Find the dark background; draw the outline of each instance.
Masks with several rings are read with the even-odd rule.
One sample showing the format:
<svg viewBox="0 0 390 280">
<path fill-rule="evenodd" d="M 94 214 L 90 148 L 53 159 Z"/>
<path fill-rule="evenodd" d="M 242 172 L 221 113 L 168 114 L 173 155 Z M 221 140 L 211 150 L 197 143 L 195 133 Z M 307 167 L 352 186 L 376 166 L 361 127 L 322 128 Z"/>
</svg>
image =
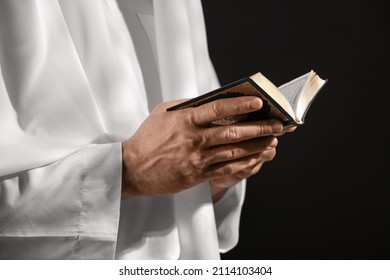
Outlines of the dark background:
<svg viewBox="0 0 390 280">
<path fill-rule="evenodd" d="M 390 35 L 389 28 L 390 8 L 387 0 L 323 1 L 203 0 L 210 54 L 222 85 L 260 71 L 278 86 L 312 69 L 329 81 L 316 99 L 306 117 L 306 123 L 291 134 L 280 137 L 275 159 L 265 165 L 259 173 L 248 179 L 247 195 L 242 214 L 239 243 L 232 251 L 222 255 L 222 259 L 390 259 L 390 206 L 388 150 L 388 103 L 390 73 L 389 69 Z"/>
</svg>

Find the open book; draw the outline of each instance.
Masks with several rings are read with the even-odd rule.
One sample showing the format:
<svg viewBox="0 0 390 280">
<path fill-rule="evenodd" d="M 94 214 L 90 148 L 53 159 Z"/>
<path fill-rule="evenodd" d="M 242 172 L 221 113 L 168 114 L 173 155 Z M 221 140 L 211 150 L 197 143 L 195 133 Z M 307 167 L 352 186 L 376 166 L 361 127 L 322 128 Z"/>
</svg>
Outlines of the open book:
<svg viewBox="0 0 390 280">
<path fill-rule="evenodd" d="M 276 86 L 262 74 L 259 72 L 249 77 L 244 78 L 215 90 L 166 109 L 169 111 L 204 105 L 203 104 L 222 98 L 229 98 L 250 95 L 259 96 L 263 101 L 263 107 L 259 110 L 249 114 L 236 116 L 215 122 L 213 123 L 221 125 L 230 124 L 239 121 L 250 121 L 274 118 L 281 120 L 286 125 L 302 125 L 306 114 L 313 101 L 321 89 L 327 81 L 321 78 L 312 70 L 311 71 L 278 87 Z"/>
</svg>

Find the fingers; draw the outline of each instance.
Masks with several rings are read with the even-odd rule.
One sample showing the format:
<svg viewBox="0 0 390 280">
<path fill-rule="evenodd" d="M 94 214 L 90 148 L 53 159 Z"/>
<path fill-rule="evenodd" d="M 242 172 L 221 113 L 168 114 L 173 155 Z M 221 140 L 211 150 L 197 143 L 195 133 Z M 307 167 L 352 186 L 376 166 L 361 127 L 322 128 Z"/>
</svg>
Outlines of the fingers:
<svg viewBox="0 0 390 280">
<path fill-rule="evenodd" d="M 209 180 L 210 184 L 214 191 L 228 188 L 236 184 L 242 180 L 248 178 L 253 175 L 254 175 L 259 172 L 264 162 L 260 161 L 254 165 L 247 168 L 241 171 L 236 173 L 229 176 L 220 177 L 216 177 Z"/>
<path fill-rule="evenodd" d="M 207 125 L 214 121 L 220 120 L 224 118 L 247 113 L 253 112 L 259 110 L 262 106 L 262 102 L 260 98 L 253 96 L 243 96 L 245 97 L 232 98 L 228 98 L 216 100 L 195 108 L 191 108 L 193 116 L 193 120 L 195 124 L 202 125 Z"/>
<path fill-rule="evenodd" d="M 295 126 L 284 126 L 283 131 L 279 133 L 275 133 L 274 136 L 281 136 L 287 133 L 290 133 L 296 130 L 297 127 Z"/>
<path fill-rule="evenodd" d="M 271 149 L 260 153 L 241 158 L 231 161 L 214 164 L 209 166 L 209 168 L 205 171 L 204 176 L 207 178 L 216 178 L 220 177 L 236 175 L 246 170 L 250 173 L 251 168 L 257 164 L 266 162 L 272 160 L 276 154 L 276 149 Z"/>
<path fill-rule="evenodd" d="M 264 151 L 272 149 L 276 147 L 278 142 L 276 138 L 272 136 L 265 137 L 252 139 L 238 143 L 225 145 L 216 146 L 215 148 L 210 148 L 207 153 L 206 161 L 210 164 L 213 164 L 226 161 L 229 161 L 249 156 L 254 154 L 258 154 Z"/>
<path fill-rule="evenodd" d="M 280 134 L 283 130 L 283 126 L 281 122 L 277 120 L 262 120 L 264 121 L 248 122 L 238 123 L 226 126 L 219 126 L 210 128 L 205 131 L 205 137 L 208 141 L 208 146 L 214 146 L 224 144 L 236 143 L 242 141 L 250 139 L 255 138 L 273 135 Z"/>
</svg>

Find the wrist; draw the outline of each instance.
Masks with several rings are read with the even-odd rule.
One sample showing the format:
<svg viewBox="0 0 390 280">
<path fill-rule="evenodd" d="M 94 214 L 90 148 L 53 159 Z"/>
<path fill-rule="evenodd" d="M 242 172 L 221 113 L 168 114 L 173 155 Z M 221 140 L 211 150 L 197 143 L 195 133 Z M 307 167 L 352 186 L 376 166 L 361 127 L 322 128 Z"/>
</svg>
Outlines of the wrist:
<svg viewBox="0 0 390 280">
<path fill-rule="evenodd" d="M 135 196 L 141 195 L 141 192 L 138 190 L 135 178 L 134 177 L 134 173 L 130 171 L 134 170 L 135 169 L 131 167 L 133 163 L 133 159 L 135 158 L 131 153 L 131 149 L 128 148 L 129 144 L 128 141 L 122 143 L 122 190 L 121 195 L 122 193 L 122 199 L 123 199 Z"/>
</svg>

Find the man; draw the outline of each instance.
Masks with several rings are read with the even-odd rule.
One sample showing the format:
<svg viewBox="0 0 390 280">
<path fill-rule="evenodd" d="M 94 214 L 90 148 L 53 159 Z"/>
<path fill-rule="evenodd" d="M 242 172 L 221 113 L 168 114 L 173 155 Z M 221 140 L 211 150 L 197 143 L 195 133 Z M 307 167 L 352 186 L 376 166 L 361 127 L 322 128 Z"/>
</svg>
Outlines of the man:
<svg viewBox="0 0 390 280">
<path fill-rule="evenodd" d="M 277 143 L 275 136 L 284 133 L 281 123 L 273 120 L 229 126 L 209 127 L 209 122 L 229 116 L 255 111 L 262 106 L 260 98 L 250 97 L 216 101 L 200 107 L 167 113 L 166 108 L 181 101 L 217 88 L 219 84 L 208 56 L 205 29 L 200 1 L 104 0 L 43 0 L 22 1 L 0 0 L 0 164 L 0 259 L 218 259 L 220 253 L 230 250 L 237 244 L 239 219 L 245 191 L 245 179 L 258 172 L 265 161 L 273 160 Z"/>
</svg>

